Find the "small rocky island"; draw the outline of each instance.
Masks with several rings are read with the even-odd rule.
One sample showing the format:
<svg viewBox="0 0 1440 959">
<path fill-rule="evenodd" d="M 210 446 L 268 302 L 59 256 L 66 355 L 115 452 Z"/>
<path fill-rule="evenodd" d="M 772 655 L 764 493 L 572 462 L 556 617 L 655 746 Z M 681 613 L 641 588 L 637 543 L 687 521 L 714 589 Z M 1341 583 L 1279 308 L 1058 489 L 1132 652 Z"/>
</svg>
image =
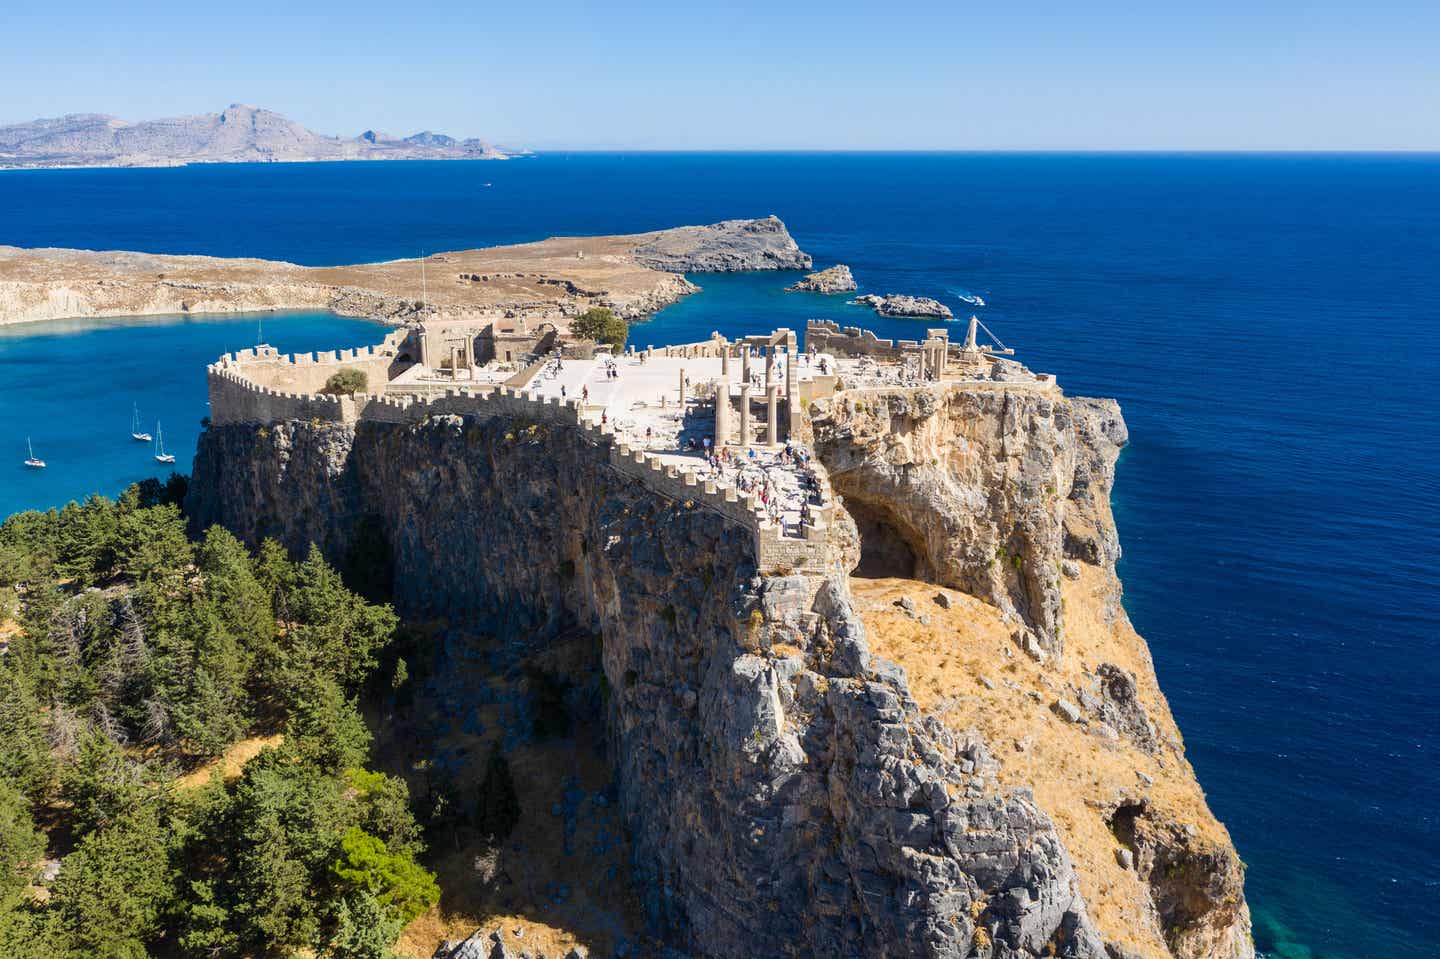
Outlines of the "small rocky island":
<svg viewBox="0 0 1440 959">
<path fill-rule="evenodd" d="M 872 307 L 878 315 L 896 318 L 930 318 L 953 319 L 953 313 L 950 308 L 932 298 L 895 294 L 884 295 L 866 294 L 857 297 L 852 303 Z"/>
<path fill-rule="evenodd" d="M 812 292 L 826 294 L 831 294 L 855 291 L 858 287 L 849 267 L 843 264 L 838 264 L 829 268 L 809 274 L 796 283 L 786 288 L 790 292 Z"/>
</svg>

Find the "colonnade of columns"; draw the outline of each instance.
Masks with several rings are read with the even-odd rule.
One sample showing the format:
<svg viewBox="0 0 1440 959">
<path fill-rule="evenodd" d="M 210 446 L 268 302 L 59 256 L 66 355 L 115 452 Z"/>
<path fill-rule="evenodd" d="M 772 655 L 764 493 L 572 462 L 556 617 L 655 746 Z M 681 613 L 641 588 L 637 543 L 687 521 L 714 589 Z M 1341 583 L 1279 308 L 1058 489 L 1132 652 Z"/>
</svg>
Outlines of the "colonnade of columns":
<svg viewBox="0 0 1440 959">
<path fill-rule="evenodd" d="M 752 374 L 753 346 L 743 342 L 735 346 L 741 363 L 739 399 L 739 444 L 745 448 L 753 443 Z M 775 344 L 761 346 L 765 363 L 764 392 L 766 407 L 764 443 L 772 446 L 780 444 L 779 408 L 781 387 L 775 375 Z M 729 376 L 732 346 L 725 344 L 721 350 L 721 378 L 715 384 L 714 397 L 716 406 L 715 439 L 716 446 L 729 444 L 732 439 L 732 410 Z M 791 410 L 792 430 L 796 407 L 794 396 L 796 369 L 794 342 L 786 353 L 785 379 L 787 399 Z"/>
</svg>

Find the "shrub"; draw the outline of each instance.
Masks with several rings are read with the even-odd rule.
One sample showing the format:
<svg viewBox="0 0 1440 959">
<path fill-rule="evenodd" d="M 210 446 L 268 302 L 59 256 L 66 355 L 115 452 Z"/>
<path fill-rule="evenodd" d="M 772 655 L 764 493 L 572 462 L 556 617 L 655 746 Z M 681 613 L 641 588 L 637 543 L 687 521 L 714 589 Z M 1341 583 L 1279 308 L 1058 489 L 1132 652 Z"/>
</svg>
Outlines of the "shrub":
<svg viewBox="0 0 1440 959">
<path fill-rule="evenodd" d="M 575 319 L 570 325 L 571 333 L 578 337 L 593 340 L 598 343 L 611 345 L 617 350 L 623 347 L 628 337 L 628 323 L 608 308 L 594 307 Z"/>
<path fill-rule="evenodd" d="M 342 368 L 328 378 L 321 392 L 326 394 L 343 395 L 351 395 L 364 391 L 368 388 L 368 375 L 362 370 L 351 368 Z"/>
<path fill-rule="evenodd" d="M 370 894 L 382 908 L 406 924 L 439 901 L 440 891 L 433 874 L 416 863 L 408 852 L 390 852 L 384 841 L 352 825 L 341 839 L 341 856 L 331 865 L 331 873 L 339 882 L 356 891 Z"/>
</svg>

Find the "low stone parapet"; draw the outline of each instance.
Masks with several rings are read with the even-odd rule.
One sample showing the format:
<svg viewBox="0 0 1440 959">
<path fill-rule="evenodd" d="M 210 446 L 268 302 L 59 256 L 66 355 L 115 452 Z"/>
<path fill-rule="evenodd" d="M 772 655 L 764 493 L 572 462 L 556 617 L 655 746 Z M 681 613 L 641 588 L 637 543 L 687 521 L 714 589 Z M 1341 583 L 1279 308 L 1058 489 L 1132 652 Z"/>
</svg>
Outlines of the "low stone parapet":
<svg viewBox="0 0 1440 959">
<path fill-rule="evenodd" d="M 732 485 L 617 439 L 612 426 L 585 415 L 580 400 L 539 395 L 527 389 L 506 386 L 450 387 L 430 395 L 372 395 L 342 396 L 279 390 L 255 382 L 249 375 L 259 365 L 289 364 L 298 367 L 335 367 L 350 362 L 358 350 L 287 357 L 262 349 L 230 354 L 208 368 L 212 422 L 218 425 L 237 423 L 269 424 L 293 420 L 320 421 L 351 425 L 364 421 L 400 425 L 416 424 L 436 414 L 486 419 L 497 417 L 581 429 L 588 442 L 609 447 L 610 466 L 672 500 L 710 510 L 747 529 L 753 537 L 757 564 L 764 568 L 810 566 L 829 554 L 827 529 L 833 517 L 834 502 L 822 473 L 822 505 L 814 509 L 812 521 L 795 536 L 787 536 L 779 526 L 764 519 L 760 499 L 753 493 L 741 493 Z M 692 344 L 694 348 L 720 348 L 718 343 Z"/>
</svg>

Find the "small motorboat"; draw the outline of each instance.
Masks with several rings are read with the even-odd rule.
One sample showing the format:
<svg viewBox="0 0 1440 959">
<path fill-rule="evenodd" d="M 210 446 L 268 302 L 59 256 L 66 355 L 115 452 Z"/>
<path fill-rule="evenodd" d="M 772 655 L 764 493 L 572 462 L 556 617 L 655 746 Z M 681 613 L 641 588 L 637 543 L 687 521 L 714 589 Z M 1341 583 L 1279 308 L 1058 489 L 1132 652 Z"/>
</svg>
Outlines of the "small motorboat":
<svg viewBox="0 0 1440 959">
<path fill-rule="evenodd" d="M 164 464 L 172 464 L 176 462 L 176 457 L 172 454 L 166 453 L 163 443 L 163 432 L 159 423 L 157 420 L 155 461 Z"/>
<path fill-rule="evenodd" d="M 46 462 L 34 456 L 33 447 L 30 438 L 27 437 L 27 451 L 28 455 L 24 465 L 31 468 L 46 468 Z"/>
<path fill-rule="evenodd" d="M 153 438 L 150 433 L 141 431 L 138 415 L 138 405 L 134 405 L 132 419 L 132 439 L 139 442 L 151 442 Z"/>
</svg>

